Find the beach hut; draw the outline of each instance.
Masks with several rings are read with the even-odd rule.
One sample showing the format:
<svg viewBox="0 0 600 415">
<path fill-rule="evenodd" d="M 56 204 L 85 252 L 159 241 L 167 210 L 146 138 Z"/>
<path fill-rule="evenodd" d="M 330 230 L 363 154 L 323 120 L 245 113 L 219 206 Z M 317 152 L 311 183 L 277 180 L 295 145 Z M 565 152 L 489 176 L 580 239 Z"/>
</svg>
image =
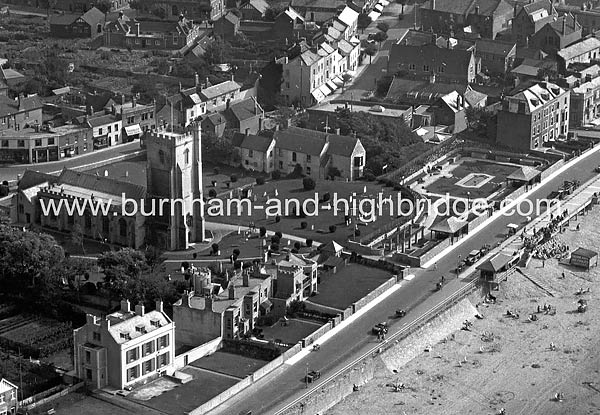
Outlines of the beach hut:
<svg viewBox="0 0 600 415">
<path fill-rule="evenodd" d="M 581 247 L 571 253 L 570 264 L 575 266 L 587 269 L 597 265 L 598 253 L 594 251 Z"/>
</svg>

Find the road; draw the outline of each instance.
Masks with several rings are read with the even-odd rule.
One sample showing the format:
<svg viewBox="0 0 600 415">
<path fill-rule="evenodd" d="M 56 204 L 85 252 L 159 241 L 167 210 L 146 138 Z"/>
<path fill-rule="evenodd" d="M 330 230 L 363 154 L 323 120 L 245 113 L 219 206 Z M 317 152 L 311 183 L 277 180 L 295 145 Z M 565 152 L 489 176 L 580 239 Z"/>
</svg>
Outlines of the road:
<svg viewBox="0 0 600 415">
<path fill-rule="evenodd" d="M 105 163 L 111 160 L 134 156 L 137 154 L 143 154 L 143 150 L 141 150 L 139 141 L 133 141 L 133 142 L 122 144 L 71 158 L 62 159 L 58 161 L 34 164 L 8 165 L 3 165 L 0 168 L 0 181 L 15 181 L 18 175 L 22 175 L 26 169 L 34 170 L 45 173 L 58 173 L 65 167 L 71 169 L 84 168 L 89 166 L 90 168 L 99 163 Z"/>
<path fill-rule="evenodd" d="M 341 368 L 350 361 L 367 352 L 377 341 L 370 333 L 371 327 L 379 322 L 389 320 L 392 333 L 413 320 L 424 311 L 432 307 L 464 283 L 461 279 L 453 279 L 439 292 L 433 293 L 432 290 L 442 274 L 448 278 L 457 264 L 459 255 L 465 258 L 470 251 L 481 248 L 485 244 L 494 244 L 506 239 L 506 226 L 510 223 L 525 224 L 526 218 L 516 212 L 511 216 L 501 216 L 489 224 L 485 229 L 474 235 L 453 251 L 444 256 L 437 261 L 437 271 L 417 269 L 414 273 L 416 277 L 366 313 L 321 346 L 320 351 L 311 353 L 294 365 L 286 367 L 267 376 L 249 388 L 239 393 L 233 398 L 211 411 L 209 415 L 226 414 L 237 414 L 244 410 L 250 410 L 257 414 L 271 414 L 306 391 L 302 381 L 306 368 L 322 370 L 323 378 Z M 578 179 L 583 183 L 595 175 L 594 170 L 600 163 L 600 152 L 596 152 L 573 166 L 553 179 L 537 187 L 528 198 L 533 202 L 547 197 L 550 192 L 557 189 L 565 180 Z M 391 319 L 397 308 L 409 309 L 408 315 L 399 322 Z M 536 218 L 537 214 L 531 214 L 530 218 Z"/>
</svg>

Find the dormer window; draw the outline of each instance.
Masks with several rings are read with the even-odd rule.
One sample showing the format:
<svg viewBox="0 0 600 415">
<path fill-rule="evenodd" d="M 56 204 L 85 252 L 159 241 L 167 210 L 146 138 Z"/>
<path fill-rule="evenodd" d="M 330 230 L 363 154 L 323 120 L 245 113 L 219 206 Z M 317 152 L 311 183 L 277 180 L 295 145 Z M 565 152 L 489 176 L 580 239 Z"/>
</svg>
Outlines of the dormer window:
<svg viewBox="0 0 600 415">
<path fill-rule="evenodd" d="M 131 340 L 131 336 L 130 336 L 129 332 L 121 332 L 120 335 L 121 338 L 127 340 Z"/>
<path fill-rule="evenodd" d="M 161 328 L 160 327 L 160 321 L 157 319 L 152 319 L 150 322 L 153 327 Z"/>
<path fill-rule="evenodd" d="M 145 334 L 147 332 L 145 326 L 143 325 L 140 325 L 136 326 L 136 331 L 140 333 Z"/>
</svg>

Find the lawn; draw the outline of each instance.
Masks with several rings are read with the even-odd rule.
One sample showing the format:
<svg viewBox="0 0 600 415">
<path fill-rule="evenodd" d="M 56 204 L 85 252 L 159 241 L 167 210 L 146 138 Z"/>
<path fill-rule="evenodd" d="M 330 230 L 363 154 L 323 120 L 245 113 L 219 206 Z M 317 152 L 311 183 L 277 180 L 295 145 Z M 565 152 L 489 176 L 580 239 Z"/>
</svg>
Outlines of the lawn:
<svg viewBox="0 0 600 415">
<path fill-rule="evenodd" d="M 356 264 L 350 264 L 346 266 L 338 268 L 336 273 L 320 274 L 321 281 L 318 286 L 318 295 L 310 298 L 311 302 L 338 309 L 343 310 L 353 303 L 364 297 L 370 292 L 392 277 L 390 273 L 380 269 Z"/>
<path fill-rule="evenodd" d="M 344 224 L 345 204 L 341 200 L 349 200 L 353 193 L 357 196 L 354 200 L 358 211 L 362 198 L 372 199 L 372 203 L 362 202 L 363 212 L 377 211 L 375 204 L 379 197 L 379 193 L 383 192 L 383 198 L 391 196 L 395 206 L 398 192 L 376 183 L 317 180 L 317 187 L 313 190 L 307 191 L 303 189 L 302 179 L 287 179 L 267 182 L 267 184 L 254 186 L 249 210 L 247 203 L 241 203 L 239 211 L 236 204 L 227 201 L 227 197 L 222 198 L 224 209 L 223 213 L 210 209 L 211 204 L 207 205 L 205 217 L 207 221 L 237 224 L 247 227 L 251 222 L 258 228 L 264 226 L 270 231 L 280 231 L 285 234 L 290 234 L 326 243 L 332 240 L 346 240 L 351 237 L 356 223 L 360 224 L 359 229 L 362 236 L 391 222 L 397 216 L 391 217 L 388 204 L 383 204 L 381 216 L 376 217 L 371 223 L 360 222 L 357 218 L 349 227 Z M 278 203 L 283 213 L 278 223 L 272 215 L 267 219 L 267 214 L 275 211 Z M 295 214 L 301 209 L 295 210 L 296 200 L 300 207 L 306 203 L 306 216 L 302 218 Z M 323 201 L 324 194 L 329 194 L 330 198 L 327 202 Z M 336 230 L 332 233 L 328 227 L 335 224 Z M 315 203 L 307 200 L 316 200 L 319 207 L 315 210 Z M 333 203 L 336 193 L 338 201 L 337 206 Z M 302 222 L 306 222 L 306 227 L 302 228 Z M 352 203 L 348 206 L 352 210 Z M 229 203 L 230 209 L 226 209 Z"/>
<path fill-rule="evenodd" d="M 203 370 L 188 366 L 180 371 L 193 376 L 194 380 L 176 387 L 150 399 L 143 401 L 144 405 L 172 415 L 182 415 L 189 412 L 213 398 L 237 383 L 239 380 L 229 376 Z"/>
<path fill-rule="evenodd" d="M 269 327 L 259 327 L 263 330 L 264 340 L 273 340 L 279 343 L 283 343 L 292 345 L 297 343 L 300 340 L 306 337 L 321 327 L 321 324 L 314 322 L 298 319 L 289 319 L 286 326 L 284 326 L 279 322 Z"/>
<path fill-rule="evenodd" d="M 426 187 L 427 192 L 442 195 L 448 194 L 455 197 L 486 198 L 499 189 L 498 184 L 506 184 L 506 177 L 512 173 L 518 168 L 517 166 L 500 164 L 488 161 L 474 160 L 462 161 L 462 163 L 451 171 L 452 177 L 440 177 L 432 183 Z M 491 180 L 479 187 L 463 187 L 455 183 L 472 173 L 481 173 L 493 176 Z"/>
<path fill-rule="evenodd" d="M 191 366 L 215 372 L 227 374 L 241 379 L 253 373 L 268 363 L 267 361 L 247 357 L 237 354 L 230 353 L 219 351 L 207 356 L 190 363 Z"/>
</svg>

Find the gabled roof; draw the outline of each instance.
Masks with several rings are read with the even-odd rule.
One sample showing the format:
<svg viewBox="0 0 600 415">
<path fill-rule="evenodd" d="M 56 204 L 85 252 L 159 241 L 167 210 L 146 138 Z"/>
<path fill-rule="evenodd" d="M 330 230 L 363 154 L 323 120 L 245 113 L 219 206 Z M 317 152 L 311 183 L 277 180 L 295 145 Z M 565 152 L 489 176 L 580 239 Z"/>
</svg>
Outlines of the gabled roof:
<svg viewBox="0 0 600 415">
<path fill-rule="evenodd" d="M 526 14 L 531 15 L 540 10 L 546 10 L 547 13 L 551 15 L 553 7 L 551 1 L 549 0 L 539 0 L 534 2 L 527 4 L 522 7 L 522 9 Z"/>
<path fill-rule="evenodd" d="M 455 112 L 455 113 L 465 109 L 466 106 L 470 106 L 466 102 L 463 104 L 459 104 L 459 100 L 462 102 L 463 97 L 457 91 L 453 91 L 446 95 L 441 98 L 448 108 Z"/>
<path fill-rule="evenodd" d="M 389 66 L 394 73 L 399 63 L 404 63 L 409 62 L 413 63 L 418 67 L 423 64 L 436 65 L 440 65 L 445 64 L 445 76 L 455 75 L 459 75 L 463 76 L 467 74 L 469 65 L 473 52 L 469 50 L 441 48 L 436 45 L 431 44 L 416 46 L 397 44 L 393 44 L 389 54 Z"/>
<path fill-rule="evenodd" d="M 57 182 L 61 184 L 68 184 L 89 190 L 114 195 L 120 197 L 124 194 L 128 197 L 137 200 L 145 198 L 146 192 L 146 188 L 142 186 L 106 177 L 93 175 L 72 170 L 64 169 L 59 176 Z"/>
<path fill-rule="evenodd" d="M 81 16 L 84 21 L 91 25 L 95 24 L 99 21 L 104 19 L 105 15 L 104 13 L 97 8 L 93 7 Z"/>
<path fill-rule="evenodd" d="M 585 248 L 579 247 L 578 249 L 574 251 L 571 255 L 575 255 L 582 256 L 586 258 L 590 259 L 596 256 L 598 256 L 598 253 L 594 251 Z"/>
<path fill-rule="evenodd" d="M 106 318 L 112 322 L 108 330 L 116 343 L 121 344 L 125 343 L 143 335 L 145 333 L 138 331 L 138 327 L 144 327 L 144 332 L 150 332 L 157 329 L 152 323 L 153 320 L 158 322 L 161 328 L 168 324 L 172 323 L 165 313 L 155 310 L 139 315 L 138 315 L 133 312 L 127 313 L 118 312 L 110 314 Z M 127 338 L 120 334 L 128 334 Z"/>
<path fill-rule="evenodd" d="M 215 126 L 220 125 L 226 122 L 226 119 L 221 113 L 217 112 L 216 113 L 212 113 L 204 115 L 202 118 L 203 120 L 207 120 Z"/>
<path fill-rule="evenodd" d="M 600 48 L 600 39 L 594 37 L 590 37 L 568 46 L 564 48 L 557 52 L 558 56 L 565 60 L 565 61 L 592 51 Z"/>
<path fill-rule="evenodd" d="M 516 92 L 513 96 L 507 97 L 508 99 L 521 101 L 526 103 L 530 111 L 534 111 L 535 110 L 549 101 L 564 93 L 565 91 L 555 84 L 542 82 L 533 85 L 521 91 Z"/>
<path fill-rule="evenodd" d="M 202 90 L 201 89 L 200 96 L 206 100 L 210 100 L 225 94 L 233 92 L 237 90 L 241 89 L 241 85 L 236 82 L 232 80 L 229 80 Z"/>
<path fill-rule="evenodd" d="M 483 93 L 476 91 L 469 87 L 465 92 L 464 95 L 465 101 L 471 106 L 475 106 L 481 102 L 487 99 L 487 95 Z"/>
<path fill-rule="evenodd" d="M 497 272 L 501 270 L 514 258 L 507 254 L 500 252 L 491 258 L 483 262 L 483 263 L 476 267 L 476 269 L 481 270 L 492 272 Z"/>
<path fill-rule="evenodd" d="M 223 16 L 223 20 L 224 19 L 230 22 L 235 25 L 237 25 L 240 21 L 240 17 L 239 17 L 233 13 L 229 12 Z"/>
<path fill-rule="evenodd" d="M 581 30 L 582 28 L 573 15 L 571 13 L 561 16 L 552 22 L 547 24 L 558 34 L 562 36 L 566 36 Z"/>
<path fill-rule="evenodd" d="M 440 221 L 434 222 L 430 228 L 430 232 L 431 231 L 449 234 L 454 234 L 468 224 L 468 221 L 459 219 L 459 218 L 452 216 L 450 217 L 443 217 Z"/>
<path fill-rule="evenodd" d="M 70 25 L 76 21 L 80 16 L 79 14 L 73 14 L 68 13 L 64 14 L 56 15 L 51 15 L 49 21 L 50 25 L 55 25 L 66 26 Z"/>
<path fill-rule="evenodd" d="M 0 116 L 3 116 L 16 113 L 20 111 L 29 111 L 35 109 L 42 108 L 43 104 L 40 97 L 36 95 L 29 97 L 24 97 L 20 99 L 11 99 L 6 96 L 0 95 Z"/>
<path fill-rule="evenodd" d="M 230 105 L 230 106 L 225 112 L 225 117 L 230 117 L 238 121 L 246 120 L 257 116 L 262 113 L 262 107 L 251 97 L 235 103 Z"/>
<path fill-rule="evenodd" d="M 344 156 L 349 158 L 360 141 L 357 138 L 349 136 L 329 135 L 328 137 L 329 141 L 328 154 Z"/>
<path fill-rule="evenodd" d="M 26 169 L 23 174 L 21 178 L 18 182 L 18 190 L 25 190 L 31 187 L 39 185 L 46 182 L 50 183 L 55 182 L 58 180 L 57 176 L 39 172 L 32 170 Z"/>
<path fill-rule="evenodd" d="M 303 17 L 295 10 L 290 6 L 288 6 L 288 8 L 281 13 L 278 17 L 282 15 L 286 15 L 287 16 L 295 22 L 304 22 L 304 17 Z"/>
<path fill-rule="evenodd" d="M 479 14 L 486 16 L 490 15 L 499 8 L 507 5 L 505 1 L 501 0 L 429 0 L 422 4 L 421 9 L 431 9 L 431 1 L 435 2 L 434 10 L 455 14 L 465 15 L 473 13 L 476 7 L 479 7 Z"/>
<path fill-rule="evenodd" d="M 250 6 L 262 14 L 264 14 L 269 7 L 269 4 L 264 0 L 250 0 L 240 7 L 243 7 L 247 5 L 249 5 Z"/>
<path fill-rule="evenodd" d="M 258 135 L 244 135 L 243 139 L 239 146 L 240 148 L 266 153 L 269 148 L 272 144 L 275 138 L 270 137 L 266 137 Z"/>
<path fill-rule="evenodd" d="M 4 378 L 3 377 L 0 381 L 0 394 L 2 394 L 10 391 L 14 389 L 18 389 L 18 386 L 10 382 Z"/>
<path fill-rule="evenodd" d="M 90 126 L 93 127 L 97 127 L 102 126 L 116 122 L 120 121 L 119 120 L 115 115 L 111 114 L 105 114 L 107 115 L 95 116 L 89 116 L 87 121 Z"/>
<path fill-rule="evenodd" d="M 312 130 L 295 127 L 289 127 L 289 128 L 275 132 L 274 137 L 277 143 L 277 147 L 285 150 L 298 152 L 305 154 L 318 156 L 322 153 L 326 144 L 325 138 L 327 134 L 325 133 Z"/>
<path fill-rule="evenodd" d="M 343 246 L 336 242 L 336 241 L 332 241 L 324 245 L 319 248 L 319 251 L 324 252 L 326 252 L 336 254 L 341 253 L 343 250 Z"/>
<path fill-rule="evenodd" d="M 478 39 L 476 42 L 476 53 L 486 53 L 505 57 L 512 51 L 516 48 L 516 43 L 512 42 L 505 42 L 497 40 L 485 39 Z"/>
<path fill-rule="evenodd" d="M 355 11 L 355 10 L 348 6 L 347 5 L 338 16 L 337 18 L 343 23 L 347 26 L 351 26 L 357 21 L 359 14 L 359 13 Z"/>
</svg>

